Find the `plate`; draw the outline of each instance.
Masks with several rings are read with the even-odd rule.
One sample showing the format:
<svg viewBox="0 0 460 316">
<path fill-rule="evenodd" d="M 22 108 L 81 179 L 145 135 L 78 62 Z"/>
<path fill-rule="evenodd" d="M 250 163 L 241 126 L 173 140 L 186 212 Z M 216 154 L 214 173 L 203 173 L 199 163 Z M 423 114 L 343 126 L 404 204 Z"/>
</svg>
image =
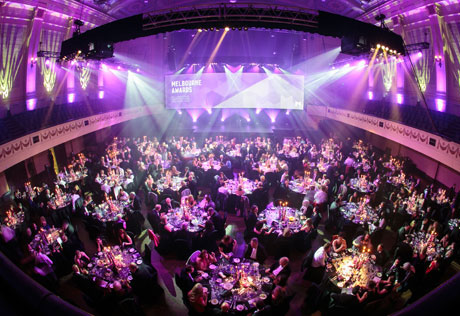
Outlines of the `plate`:
<svg viewBox="0 0 460 316">
<path fill-rule="evenodd" d="M 141 260 L 137 260 L 136 263 L 138 265 L 140 265 L 144 262 Z"/>
<path fill-rule="evenodd" d="M 130 248 L 129 251 L 131 253 L 132 253 L 136 250 L 134 248 Z"/>
<path fill-rule="evenodd" d="M 130 274 L 127 278 L 130 282 L 133 278 Z"/>
<path fill-rule="evenodd" d="M 233 260 L 235 263 L 239 263 L 240 262 L 240 258 L 233 258 Z"/>
<path fill-rule="evenodd" d="M 212 270 L 216 269 L 216 266 L 214 264 L 210 264 L 209 267 L 210 270 Z"/>
<path fill-rule="evenodd" d="M 270 282 L 270 278 L 268 277 L 264 277 L 263 280 L 264 283 L 269 283 Z"/>
<path fill-rule="evenodd" d="M 109 285 L 110 288 L 113 288 L 114 286 L 113 282 L 112 284 L 111 282 Z"/>
<path fill-rule="evenodd" d="M 238 304 L 240 305 L 237 305 L 236 309 L 239 311 L 245 310 L 244 309 L 244 305 Z"/>
<path fill-rule="evenodd" d="M 213 299 L 210 301 L 212 305 L 217 305 L 218 304 L 218 300 L 214 298 L 215 299 Z"/>
<path fill-rule="evenodd" d="M 102 256 L 103 253 L 102 252 L 98 252 L 98 256 Z"/>
<path fill-rule="evenodd" d="M 377 275 L 378 277 L 382 277 L 382 273 L 380 272 L 378 272 Z"/>
<path fill-rule="evenodd" d="M 205 272 L 200 275 L 204 278 L 208 278 L 209 275 L 207 275 L 209 274 Z"/>
<path fill-rule="evenodd" d="M 263 293 L 259 295 L 259 298 L 263 300 L 265 300 L 267 297 L 268 296 L 264 293 Z"/>
<path fill-rule="evenodd" d="M 229 290 L 231 290 L 233 287 L 234 286 L 230 283 L 225 283 L 222 285 L 224 289 Z"/>
<path fill-rule="evenodd" d="M 87 268 L 92 268 L 93 266 L 93 264 L 92 263 L 88 263 Z"/>
<path fill-rule="evenodd" d="M 348 248 L 347 250 L 350 254 L 352 252 L 352 248 Z"/>
</svg>

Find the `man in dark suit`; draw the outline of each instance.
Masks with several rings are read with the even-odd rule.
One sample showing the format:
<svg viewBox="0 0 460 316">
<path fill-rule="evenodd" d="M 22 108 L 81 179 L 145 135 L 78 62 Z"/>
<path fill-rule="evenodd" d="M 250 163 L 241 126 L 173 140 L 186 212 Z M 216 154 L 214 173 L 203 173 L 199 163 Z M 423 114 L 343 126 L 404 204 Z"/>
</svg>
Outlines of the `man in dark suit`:
<svg viewBox="0 0 460 316">
<path fill-rule="evenodd" d="M 157 204 L 152 210 L 147 213 L 147 218 L 153 230 L 158 233 L 159 232 L 160 222 L 160 217 L 161 205 L 159 204 Z"/>
<path fill-rule="evenodd" d="M 266 259 L 267 255 L 265 249 L 262 245 L 259 244 L 258 240 L 255 236 L 254 238 L 252 238 L 249 244 L 245 253 L 244 258 L 249 259 L 255 260 L 261 264 L 263 264 Z"/>
<path fill-rule="evenodd" d="M 163 212 L 167 212 L 174 209 L 179 207 L 180 206 L 178 202 L 168 197 L 162 203 L 162 207 L 161 211 Z"/>
<path fill-rule="evenodd" d="M 197 282 L 201 281 L 201 277 L 196 275 L 193 265 L 187 265 L 181 270 L 180 275 L 180 287 L 184 294 L 187 294 L 193 287 Z"/>
<path fill-rule="evenodd" d="M 289 265 L 289 260 L 287 257 L 283 257 L 279 259 L 279 261 L 274 263 L 270 268 L 265 271 L 268 275 L 268 272 L 271 276 L 275 277 L 281 274 L 284 274 L 287 278 L 290 276 L 291 272 L 290 263 Z"/>
<path fill-rule="evenodd" d="M 162 194 L 161 192 L 161 196 L 166 197 L 177 198 L 177 192 L 175 192 L 175 191 L 171 189 L 171 185 L 168 185 L 165 189 L 164 187 Z"/>
<path fill-rule="evenodd" d="M 142 263 L 143 264 L 137 265 L 136 263 L 132 262 L 129 266 L 130 271 L 133 278 L 130 282 L 133 291 L 139 298 L 143 299 L 147 299 L 153 294 L 157 294 L 162 291 L 161 287 L 157 284 L 157 274 L 156 270 L 152 267 Z"/>
<path fill-rule="evenodd" d="M 141 209 L 141 202 L 139 197 L 137 196 L 136 196 L 135 192 L 131 192 L 129 195 L 130 199 L 130 207 L 132 210 L 136 210 L 140 211 Z"/>
<path fill-rule="evenodd" d="M 219 232 L 224 232 L 225 234 L 225 225 L 224 220 L 216 210 L 212 208 L 209 208 L 208 210 L 208 214 L 210 217 L 209 219 L 213 222 L 215 229 Z"/>
<path fill-rule="evenodd" d="M 245 233 L 245 237 L 250 237 L 253 232 L 253 230 L 258 220 L 257 215 L 258 217 L 258 207 L 257 205 L 253 205 L 249 213 L 245 219 L 246 228 Z"/>
</svg>

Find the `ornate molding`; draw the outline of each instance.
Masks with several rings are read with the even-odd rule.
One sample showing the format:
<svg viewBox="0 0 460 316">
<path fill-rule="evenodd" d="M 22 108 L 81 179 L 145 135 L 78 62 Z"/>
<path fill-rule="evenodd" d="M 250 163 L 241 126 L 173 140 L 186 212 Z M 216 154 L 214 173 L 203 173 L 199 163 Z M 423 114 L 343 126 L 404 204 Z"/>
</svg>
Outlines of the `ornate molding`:
<svg viewBox="0 0 460 316">
<path fill-rule="evenodd" d="M 95 131 L 126 121 L 151 114 L 149 107 L 145 106 L 109 112 L 88 117 L 47 128 L 16 139 L 0 146 L 0 173 L 17 163 L 31 157 L 52 147 Z"/>
</svg>

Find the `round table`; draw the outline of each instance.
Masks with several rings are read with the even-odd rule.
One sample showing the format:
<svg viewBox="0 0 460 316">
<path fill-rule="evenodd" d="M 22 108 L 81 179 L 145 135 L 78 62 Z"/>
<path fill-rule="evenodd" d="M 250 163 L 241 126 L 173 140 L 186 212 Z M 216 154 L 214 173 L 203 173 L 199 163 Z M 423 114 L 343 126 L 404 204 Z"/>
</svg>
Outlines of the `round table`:
<svg viewBox="0 0 460 316">
<path fill-rule="evenodd" d="M 454 230 L 455 228 L 459 228 L 460 226 L 460 219 L 458 218 L 454 218 L 456 219 L 451 219 L 448 221 L 448 225 L 450 229 L 450 230 Z"/>
<path fill-rule="evenodd" d="M 434 235 L 422 232 L 418 232 L 414 233 L 408 234 L 406 236 L 405 242 L 410 245 L 414 253 L 415 254 L 419 254 L 424 247 L 426 247 L 427 261 L 431 261 L 435 258 L 437 254 L 444 255 L 445 250 L 442 246 L 436 235 Z"/>
<path fill-rule="evenodd" d="M 370 280 L 378 281 L 382 276 L 382 271 L 381 267 L 376 265 L 369 254 L 370 253 L 364 252 L 364 253 L 353 250 L 351 248 L 339 254 L 333 252 L 326 265 L 326 272 L 329 279 L 334 285 L 341 289 L 351 289 L 356 286 L 366 287 Z"/>
<path fill-rule="evenodd" d="M 180 230 L 183 223 L 189 222 L 188 231 L 193 232 L 197 232 L 203 229 L 204 226 L 207 219 L 207 212 L 202 209 L 198 207 L 189 208 L 185 207 L 180 207 L 173 210 L 167 213 L 167 219 L 169 224 L 172 225 L 175 231 Z"/>
<path fill-rule="evenodd" d="M 352 178 L 354 179 L 350 179 L 350 188 L 358 192 L 366 194 L 373 192 L 375 187 L 374 184 L 368 182 L 368 181 L 364 179 Z"/>
<path fill-rule="evenodd" d="M 96 219 L 102 222 L 106 222 L 117 221 L 121 217 L 125 216 L 124 208 L 129 205 L 129 201 L 121 201 L 113 200 L 115 201 L 105 202 L 96 206 L 92 214 Z"/>
<path fill-rule="evenodd" d="M 227 184 L 228 192 L 231 194 L 237 194 L 238 188 L 241 186 L 245 195 L 253 194 L 251 193 L 256 189 L 256 185 L 255 182 L 246 178 L 242 178 L 240 181 L 234 180 L 229 180 Z"/>
<path fill-rule="evenodd" d="M 61 235 L 64 232 L 60 229 L 55 228 L 51 228 L 47 230 L 41 230 L 34 236 L 33 240 L 29 244 L 32 250 L 39 251 L 47 255 L 49 255 L 54 252 L 62 248 L 62 244 Z"/>
<path fill-rule="evenodd" d="M 93 281 L 96 281 L 96 278 L 103 280 L 100 285 L 103 287 L 108 287 L 112 288 L 115 281 L 131 281 L 132 277 L 129 268 L 130 263 L 134 262 L 139 265 L 143 262 L 141 256 L 137 250 L 131 247 L 122 248 L 122 247 L 117 246 L 112 247 L 104 247 L 103 251 L 97 253 L 92 257 L 91 261 L 87 266 L 87 270 Z"/>
<path fill-rule="evenodd" d="M 171 185 L 171 189 L 174 191 L 179 191 L 180 187 L 181 189 L 181 183 L 186 180 L 185 179 L 184 177 L 173 176 L 172 178 L 168 179 L 166 179 L 166 177 L 161 178 L 157 183 L 158 190 L 161 192 L 165 189 L 166 186 L 169 182 Z"/>
<path fill-rule="evenodd" d="M 279 206 L 277 207 L 269 208 L 259 213 L 258 220 L 266 220 L 266 227 L 274 227 L 274 233 L 282 233 L 286 227 L 294 232 L 298 232 L 307 219 L 299 210 L 293 208 L 287 207 Z"/>
<path fill-rule="evenodd" d="M 379 219 L 378 215 L 374 209 L 367 205 L 360 206 L 356 203 L 350 202 L 341 207 L 340 208 L 341 213 L 344 217 L 348 219 L 352 219 L 352 222 L 362 225 L 366 223 L 370 226 L 374 222 Z"/>
<path fill-rule="evenodd" d="M 231 310 L 235 310 L 240 312 L 247 311 L 254 306 L 257 299 L 267 299 L 274 283 L 271 278 L 265 275 L 265 271 L 258 263 L 253 261 L 234 257 L 230 261 L 224 260 L 210 266 L 209 274 L 201 275 L 204 277 L 203 284 L 209 287 L 210 291 L 208 297 L 211 305 L 219 306 L 225 301 L 229 302 Z"/>
<path fill-rule="evenodd" d="M 13 229 L 16 229 L 20 227 L 24 221 L 25 217 L 25 215 L 23 211 L 19 211 L 21 212 L 15 212 L 7 213 L 7 214 L 3 219 L 3 223 L 7 226 Z"/>
</svg>

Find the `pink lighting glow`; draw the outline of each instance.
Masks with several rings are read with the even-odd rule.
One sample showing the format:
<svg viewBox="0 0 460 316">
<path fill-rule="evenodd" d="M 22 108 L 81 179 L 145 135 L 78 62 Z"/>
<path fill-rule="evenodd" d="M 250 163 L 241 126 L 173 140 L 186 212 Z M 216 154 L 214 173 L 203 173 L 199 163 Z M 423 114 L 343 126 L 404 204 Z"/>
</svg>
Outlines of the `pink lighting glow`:
<svg viewBox="0 0 460 316">
<path fill-rule="evenodd" d="M 69 93 L 67 96 L 68 103 L 73 103 L 75 100 L 75 93 Z"/>
<path fill-rule="evenodd" d="M 178 114 L 181 115 L 182 115 L 182 111 L 180 110 L 178 110 Z"/>
<path fill-rule="evenodd" d="M 212 109 L 210 108 L 205 109 L 207 110 L 208 114 L 212 114 Z"/>
<path fill-rule="evenodd" d="M 29 111 L 31 111 L 35 109 L 37 104 L 37 99 L 35 98 L 31 98 L 33 99 L 27 99 L 26 104 L 28 112 Z"/>
<path fill-rule="evenodd" d="M 421 58 L 422 56 L 422 52 L 418 52 L 417 55 L 417 57 Z"/>
<path fill-rule="evenodd" d="M 396 96 L 397 105 L 398 104 L 403 104 L 403 102 L 404 98 L 402 94 L 398 93 Z"/>
<path fill-rule="evenodd" d="M 103 71 L 107 71 L 108 69 L 107 65 L 105 64 L 101 64 L 101 68 Z"/>
<path fill-rule="evenodd" d="M 373 100 L 373 96 L 374 98 L 373 93 L 372 91 L 368 91 L 368 98 L 369 100 Z"/>
<path fill-rule="evenodd" d="M 103 99 L 104 97 L 104 90 L 103 92 L 102 90 L 98 92 L 98 97 L 99 99 Z"/>
<path fill-rule="evenodd" d="M 435 102 L 436 102 L 436 110 L 441 112 L 445 112 L 446 108 L 446 101 L 442 99 L 437 98 Z"/>
<path fill-rule="evenodd" d="M 259 108 L 256 109 L 256 114 L 258 115 L 261 111 L 261 109 Z"/>
</svg>

